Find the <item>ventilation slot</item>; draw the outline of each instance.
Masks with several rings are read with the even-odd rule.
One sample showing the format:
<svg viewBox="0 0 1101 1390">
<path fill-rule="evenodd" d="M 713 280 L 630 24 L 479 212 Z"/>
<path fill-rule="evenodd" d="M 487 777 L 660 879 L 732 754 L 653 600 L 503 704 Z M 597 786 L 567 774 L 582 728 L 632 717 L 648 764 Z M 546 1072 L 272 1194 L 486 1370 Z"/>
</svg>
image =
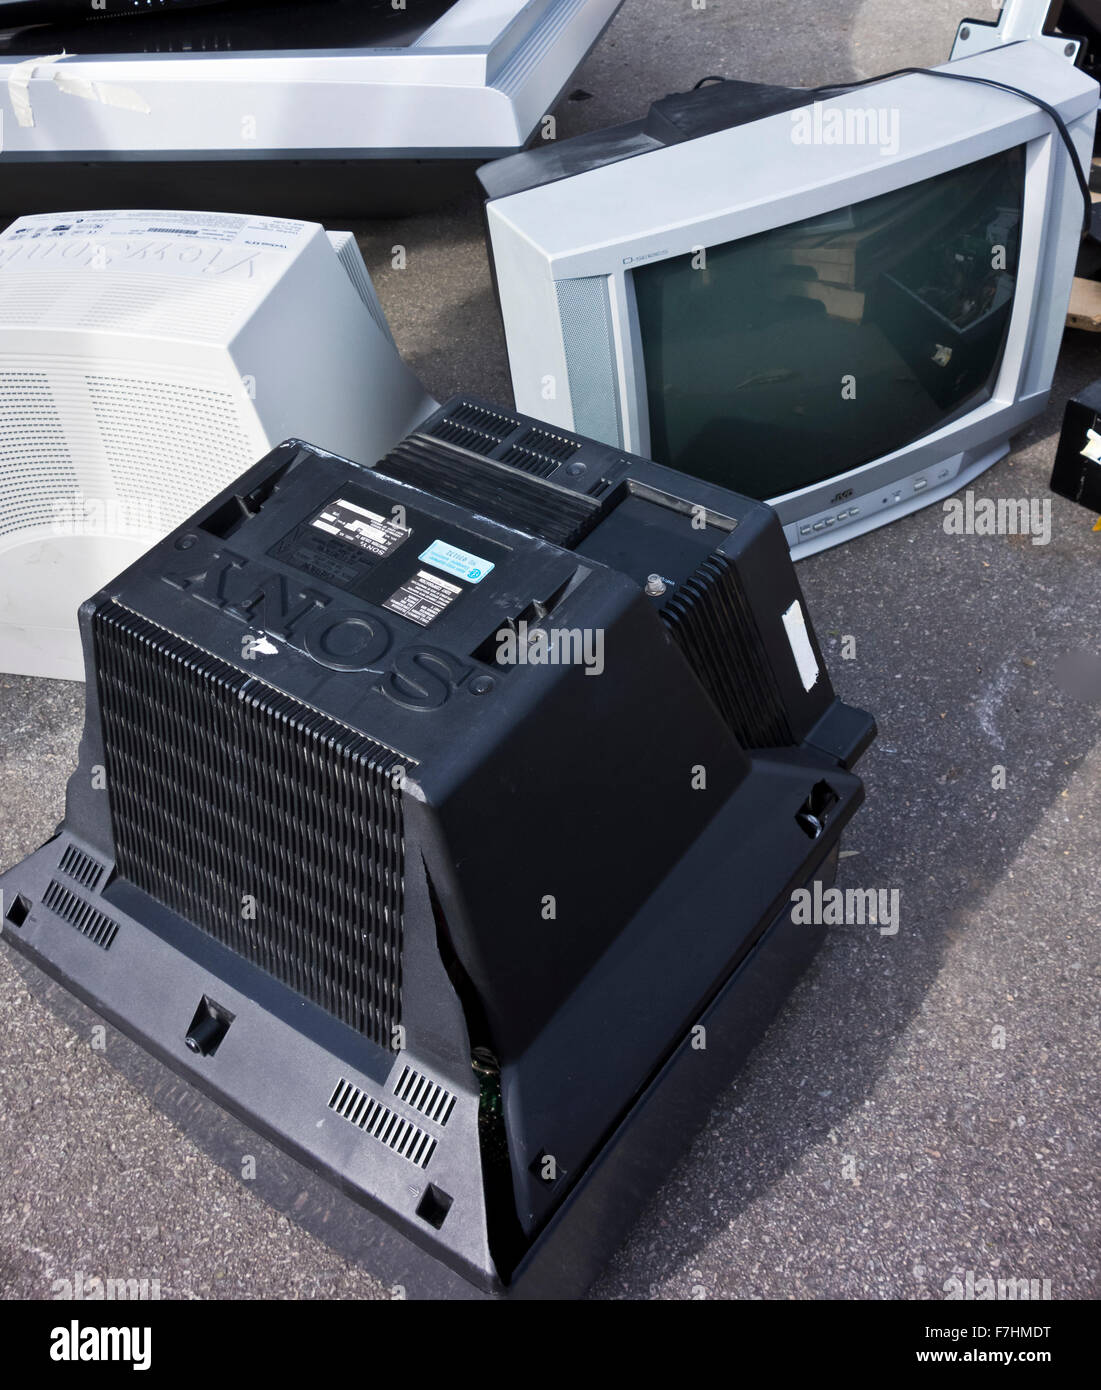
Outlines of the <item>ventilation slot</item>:
<svg viewBox="0 0 1101 1390">
<path fill-rule="evenodd" d="M 59 864 L 59 871 L 89 891 L 93 891 L 98 887 L 104 872 L 104 866 L 71 843 L 66 847 Z"/>
<path fill-rule="evenodd" d="M 115 488 L 128 502 L 129 525 L 157 535 L 184 522 L 195 510 L 196 499 L 207 497 L 255 461 L 256 449 L 242 422 L 251 410 L 234 392 L 184 383 L 91 373 L 86 378 L 87 396 Z M 185 450 L 179 448 L 181 438 L 189 442 Z M 210 459 L 218 460 L 213 470 Z"/>
<path fill-rule="evenodd" d="M 72 926 L 95 945 L 105 950 L 109 949 L 119 929 L 119 924 L 59 884 L 56 880 L 52 880 L 43 896 L 43 904 L 62 920 Z"/>
<path fill-rule="evenodd" d="M 445 419 L 432 428 L 431 435 L 448 444 L 486 456 L 491 455 L 501 442 L 497 437 L 483 434 L 473 429 L 460 427 Z"/>
<path fill-rule="evenodd" d="M 513 420 L 507 419 L 484 407 L 463 401 L 431 429 L 430 434 L 446 443 L 486 456 L 493 454 L 502 441 L 515 432 L 518 427 Z"/>
<path fill-rule="evenodd" d="M 570 549 L 577 544 L 600 519 L 600 505 L 589 498 L 544 483 L 492 460 L 456 455 L 426 435 L 416 435 L 404 441 L 376 467 L 378 472 L 411 484 L 502 523 Z"/>
<path fill-rule="evenodd" d="M 426 1168 L 436 1148 L 436 1140 L 411 1121 L 402 1118 L 379 1101 L 372 1098 L 353 1084 L 342 1078 L 337 1084 L 328 1103 L 329 1108 L 421 1169 Z"/>
<path fill-rule="evenodd" d="M 501 462 L 543 478 L 550 476 L 560 466 L 556 461 L 525 449 L 518 445 L 514 445 L 503 455 Z"/>
<path fill-rule="evenodd" d="M 442 1126 L 447 1123 L 455 1104 L 455 1096 L 443 1087 L 408 1066 L 404 1066 L 394 1089 L 395 1096 L 424 1115 L 429 1120 Z"/>
<path fill-rule="evenodd" d="M 393 771 L 415 763 L 108 601 L 93 616 L 96 673 L 103 721 L 111 817 L 120 875 L 204 932 L 379 1045 L 388 1048 L 401 1015 L 404 844 L 401 793 L 394 785 Z"/>
<path fill-rule="evenodd" d="M 518 427 L 516 421 L 487 408 L 465 400 L 451 410 L 445 418 L 446 422 L 459 426 L 473 428 L 485 433 L 492 434 L 499 440 L 503 440 L 510 436 Z"/>
<path fill-rule="evenodd" d="M 519 447 L 540 453 L 561 463 L 567 460 L 579 451 L 581 446 L 575 441 L 537 429 L 532 429 L 519 443 Z"/>
<path fill-rule="evenodd" d="M 349 232 L 330 232 L 327 236 L 352 284 L 364 305 L 382 334 L 396 348 L 391 330 L 371 281 L 354 235 Z"/>
<path fill-rule="evenodd" d="M 780 689 L 736 568 L 718 552 L 706 559 L 679 589 L 661 615 L 704 688 L 743 747 L 749 749 L 792 745 L 794 741 Z"/>
<path fill-rule="evenodd" d="M 5 364 L 16 359 L 6 356 L 0 360 L 0 538 L 23 529 L 52 525 L 65 518 L 77 497 L 79 481 L 70 450 L 70 443 L 59 413 L 50 380 L 44 373 L 5 369 Z"/>
</svg>

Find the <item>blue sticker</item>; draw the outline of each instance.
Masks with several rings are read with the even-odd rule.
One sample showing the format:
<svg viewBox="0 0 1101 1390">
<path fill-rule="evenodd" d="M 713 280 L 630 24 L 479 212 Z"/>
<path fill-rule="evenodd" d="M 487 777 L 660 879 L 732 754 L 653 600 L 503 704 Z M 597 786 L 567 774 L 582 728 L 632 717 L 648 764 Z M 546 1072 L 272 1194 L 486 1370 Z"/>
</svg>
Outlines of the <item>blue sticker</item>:
<svg viewBox="0 0 1101 1390">
<path fill-rule="evenodd" d="M 471 583 L 478 583 L 494 569 L 494 563 L 472 554 L 440 540 L 436 540 L 419 556 L 420 560 L 442 571 Z"/>
</svg>

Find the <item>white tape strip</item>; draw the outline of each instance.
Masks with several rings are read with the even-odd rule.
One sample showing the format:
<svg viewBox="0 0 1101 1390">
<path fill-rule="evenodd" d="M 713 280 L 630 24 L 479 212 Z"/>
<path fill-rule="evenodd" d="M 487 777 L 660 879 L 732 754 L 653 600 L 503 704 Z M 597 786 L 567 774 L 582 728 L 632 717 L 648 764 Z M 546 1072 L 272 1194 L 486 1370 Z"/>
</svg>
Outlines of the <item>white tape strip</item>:
<svg viewBox="0 0 1101 1390">
<path fill-rule="evenodd" d="M 146 114 L 150 113 L 151 107 L 135 89 L 114 84 L 92 82 L 76 76 L 71 71 L 67 72 L 60 71 L 54 74 L 53 80 L 58 89 L 66 94 L 97 102 L 109 106 Z"/>
<path fill-rule="evenodd" d="M 809 636 L 801 604 L 797 599 L 783 615 L 783 623 L 804 688 L 808 691 L 814 686 L 820 676 L 820 669 Z"/>
<path fill-rule="evenodd" d="M 24 61 L 14 68 L 8 80 L 9 95 L 17 123 L 20 127 L 29 128 L 35 125 L 32 105 L 29 92 L 29 85 L 37 68 L 41 66 L 61 61 L 69 55 L 63 53 L 55 55 L 41 56 Z"/>
<path fill-rule="evenodd" d="M 115 84 L 94 82 L 78 76 L 71 70 L 54 72 L 52 81 L 62 93 L 116 108 L 128 110 L 142 114 L 150 114 L 151 107 L 135 89 Z M 35 121 L 30 92 L 30 84 L 39 68 L 58 63 L 73 55 L 63 53 L 33 58 L 18 64 L 12 71 L 7 84 L 12 107 L 18 126 L 25 128 L 35 127 Z"/>
</svg>

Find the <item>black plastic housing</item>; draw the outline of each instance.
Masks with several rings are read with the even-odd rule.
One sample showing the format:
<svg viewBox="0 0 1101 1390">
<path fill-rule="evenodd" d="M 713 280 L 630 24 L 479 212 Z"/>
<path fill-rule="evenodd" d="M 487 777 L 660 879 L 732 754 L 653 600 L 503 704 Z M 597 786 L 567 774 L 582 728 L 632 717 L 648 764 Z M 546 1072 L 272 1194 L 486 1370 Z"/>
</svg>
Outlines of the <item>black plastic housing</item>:
<svg viewBox="0 0 1101 1390">
<path fill-rule="evenodd" d="M 1087 387 L 1068 402 L 1064 415 L 1050 485 L 1054 492 L 1097 513 L 1101 513 L 1101 378 Z"/>
<path fill-rule="evenodd" d="M 823 930 L 791 924 L 792 891 L 834 876 L 840 832 L 864 796 L 851 766 L 875 734 L 871 718 L 837 700 L 809 625 L 781 527 L 769 507 L 480 401 L 456 397 L 372 469 L 287 441 L 80 609 L 88 676 L 86 728 L 59 835 L 0 879 L 6 939 L 173 1067 L 488 1294 L 545 1297 L 583 1292 L 816 951 Z"/>
<path fill-rule="evenodd" d="M 488 162 L 477 171 L 488 200 L 508 196 L 643 154 L 809 105 L 815 100 L 815 90 L 736 80 L 720 80 L 687 92 L 670 94 L 652 103 L 644 118 L 532 148 Z"/>
</svg>

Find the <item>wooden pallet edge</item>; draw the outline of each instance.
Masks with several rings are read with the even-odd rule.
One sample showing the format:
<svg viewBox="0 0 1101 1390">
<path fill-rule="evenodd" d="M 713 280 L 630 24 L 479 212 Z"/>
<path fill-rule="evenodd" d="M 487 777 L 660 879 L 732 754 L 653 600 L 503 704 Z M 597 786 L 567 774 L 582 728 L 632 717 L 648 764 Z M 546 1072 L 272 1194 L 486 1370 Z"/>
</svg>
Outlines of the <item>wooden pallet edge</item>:
<svg viewBox="0 0 1101 1390">
<path fill-rule="evenodd" d="M 1101 333 L 1101 281 L 1090 280 L 1080 277 L 1074 277 L 1066 321 L 1066 326 Z"/>
</svg>

